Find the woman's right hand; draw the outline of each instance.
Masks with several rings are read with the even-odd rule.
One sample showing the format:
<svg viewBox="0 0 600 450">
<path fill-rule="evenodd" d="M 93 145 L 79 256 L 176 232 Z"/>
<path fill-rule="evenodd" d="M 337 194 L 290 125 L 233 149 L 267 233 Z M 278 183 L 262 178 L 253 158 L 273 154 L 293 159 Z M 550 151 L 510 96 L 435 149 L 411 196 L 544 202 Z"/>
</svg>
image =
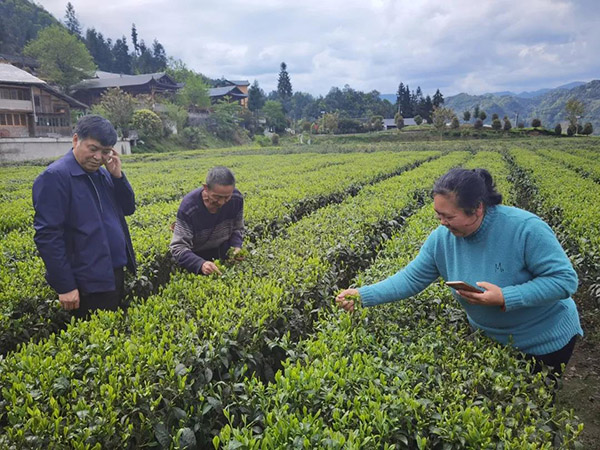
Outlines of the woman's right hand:
<svg viewBox="0 0 600 450">
<path fill-rule="evenodd" d="M 350 289 L 346 289 L 339 293 L 336 297 L 336 302 L 338 306 L 344 309 L 349 312 L 354 311 L 355 306 L 355 302 L 352 297 L 360 298 L 360 295 L 357 289 L 351 288 Z"/>
</svg>

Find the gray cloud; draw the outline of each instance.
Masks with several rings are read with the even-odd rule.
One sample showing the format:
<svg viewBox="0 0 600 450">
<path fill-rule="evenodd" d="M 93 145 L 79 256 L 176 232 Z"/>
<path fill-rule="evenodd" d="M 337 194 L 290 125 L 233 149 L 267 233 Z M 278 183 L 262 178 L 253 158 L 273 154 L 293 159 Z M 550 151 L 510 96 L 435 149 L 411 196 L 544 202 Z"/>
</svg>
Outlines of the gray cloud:
<svg viewBox="0 0 600 450">
<path fill-rule="evenodd" d="M 356 89 L 394 93 L 400 81 L 414 88 L 419 84 L 425 93 L 432 93 L 438 88 L 446 95 L 506 90 L 521 91 L 555 86 L 571 81 L 586 81 L 598 77 L 600 64 L 595 57 L 600 47 L 599 4 L 593 0 L 530 0 L 526 2 L 503 0 L 450 0 L 443 3 L 435 0 L 308 0 L 293 3 L 285 0 L 170 0 L 123 0 L 101 4 L 90 0 L 71 0 L 84 28 L 93 27 L 114 39 L 124 35 L 130 40 L 131 23 L 135 21 L 140 37 L 150 43 L 155 37 L 164 45 L 169 55 L 181 59 L 190 67 L 209 76 L 257 80 L 266 92 L 275 89 L 280 62 L 286 61 L 294 89 L 315 94 L 326 94 L 332 86 L 342 87 L 347 84 Z M 62 0 L 37 0 L 58 18 L 63 18 L 66 2 Z"/>
</svg>

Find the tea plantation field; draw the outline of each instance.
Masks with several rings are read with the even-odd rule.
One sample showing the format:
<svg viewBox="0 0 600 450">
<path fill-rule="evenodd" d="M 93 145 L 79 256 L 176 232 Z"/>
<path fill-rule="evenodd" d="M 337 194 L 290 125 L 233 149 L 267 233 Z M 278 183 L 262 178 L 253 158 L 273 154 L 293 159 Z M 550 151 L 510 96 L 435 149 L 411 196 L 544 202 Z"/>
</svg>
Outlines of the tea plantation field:
<svg viewBox="0 0 600 450">
<path fill-rule="evenodd" d="M 44 165 L 0 166 L 0 448 L 98 449 L 175 448 L 270 449 L 274 448 L 457 449 L 520 449 L 579 448 L 588 442 L 585 405 L 575 411 L 563 402 L 553 403 L 552 389 L 541 374 L 534 376 L 517 353 L 471 330 L 462 311 L 442 283 L 436 283 L 412 299 L 349 314 L 335 308 L 334 295 L 339 289 L 378 281 L 396 272 L 413 258 L 428 235 L 437 225 L 429 192 L 435 179 L 453 167 L 484 167 L 492 173 L 506 204 L 521 206 L 543 217 L 554 229 L 577 270 L 581 284 L 577 300 L 584 328 L 587 353 L 597 357 L 600 274 L 600 144 L 597 139 L 527 139 L 520 140 L 428 142 L 294 146 L 272 149 L 243 148 L 123 157 L 123 167 L 136 193 L 137 211 L 128 219 L 139 264 L 138 275 L 127 280 L 129 308 L 125 311 L 97 313 L 89 321 L 75 321 L 59 308 L 55 293 L 44 282 L 44 268 L 33 243 L 31 185 Z M 234 171 L 245 200 L 247 260 L 227 267 L 222 277 L 195 276 L 175 268 L 168 253 L 172 224 L 183 195 L 201 185 L 209 167 L 225 164 Z"/>
</svg>

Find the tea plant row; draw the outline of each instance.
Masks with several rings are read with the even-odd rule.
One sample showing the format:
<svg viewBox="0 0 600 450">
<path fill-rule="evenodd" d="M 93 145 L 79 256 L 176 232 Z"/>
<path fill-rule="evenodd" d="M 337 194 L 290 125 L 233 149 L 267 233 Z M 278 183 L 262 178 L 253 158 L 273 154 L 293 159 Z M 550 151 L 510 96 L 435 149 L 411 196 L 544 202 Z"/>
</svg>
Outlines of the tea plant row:
<svg viewBox="0 0 600 450">
<path fill-rule="evenodd" d="M 261 230 L 281 228 L 301 214 L 305 214 L 331 201 L 340 201 L 347 195 L 357 192 L 362 186 L 394 174 L 435 156 L 435 152 L 382 153 L 373 155 L 357 153 L 344 155 L 340 158 L 329 155 L 291 155 L 289 163 L 281 154 L 268 171 L 255 156 L 237 165 L 243 183 L 240 188 L 249 190 L 246 207 L 248 226 L 255 237 L 263 235 Z M 22 231 L 12 229 L 0 242 L 0 303 L 3 314 L 0 323 L 1 349 L 3 353 L 32 336 L 42 337 L 60 328 L 70 317 L 57 307 L 56 294 L 45 284 L 43 263 L 37 254 L 33 240 L 33 230 L 29 227 Z M 174 222 L 179 201 L 158 201 L 139 208 L 129 221 L 139 267 L 138 277 L 130 285 L 136 296 L 147 296 L 168 280 L 172 266 L 168 248 L 171 235 L 170 224 Z M 163 174 L 161 189 L 167 193 L 172 187 L 167 176 Z M 192 170 L 186 183 L 197 183 L 196 172 Z M 157 167 L 152 167 L 147 173 L 154 173 Z M 136 176 L 145 176 L 141 171 Z M 270 199 L 271 205 L 264 199 Z"/>
<path fill-rule="evenodd" d="M 45 446 L 77 443 L 81 448 L 141 446 L 158 441 L 163 444 L 196 437 L 201 447 L 222 426 L 222 411 L 240 385 L 243 374 L 252 373 L 271 379 L 277 368 L 277 346 L 269 354 L 269 341 L 288 332 L 293 336 L 303 336 L 324 300 L 328 302 L 337 282 L 351 276 L 374 255 L 375 250 L 384 239 L 382 232 L 391 233 L 420 203 L 432 180 L 466 159 L 467 154 L 456 152 L 420 166 L 401 175 L 364 188 L 356 195 L 339 204 L 322 208 L 289 227 L 285 233 L 256 247 L 253 257 L 237 267 L 229 269 L 223 278 L 213 279 L 177 272 L 158 294 L 131 308 L 124 318 L 121 313 L 100 313 L 87 322 L 72 324 L 63 332 L 37 344 L 31 344 L 6 357 L 0 365 L 0 380 L 3 396 L 0 420 L 4 427 L 4 442 L 18 446 L 25 442 Z"/>
</svg>

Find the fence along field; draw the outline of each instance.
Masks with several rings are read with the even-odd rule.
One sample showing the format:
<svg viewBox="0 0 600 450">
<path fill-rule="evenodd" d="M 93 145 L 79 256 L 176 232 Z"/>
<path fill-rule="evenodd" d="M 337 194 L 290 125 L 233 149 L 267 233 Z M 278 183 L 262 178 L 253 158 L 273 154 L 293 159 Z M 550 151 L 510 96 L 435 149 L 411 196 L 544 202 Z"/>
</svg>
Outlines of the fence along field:
<svg viewBox="0 0 600 450">
<path fill-rule="evenodd" d="M 433 438 L 459 449 L 469 443 L 504 442 L 507 449 L 526 437 L 534 449 L 552 433 L 569 445 L 579 432 L 576 421 L 567 413 L 548 408 L 548 393 L 539 380 L 533 380 L 508 351 L 501 351 L 481 336 L 467 336 L 461 318 L 440 288 L 421 295 L 416 307 L 408 308 L 409 302 L 381 313 L 350 317 L 335 313 L 320 319 L 319 312 L 329 310 L 336 286 L 348 282 L 369 265 L 388 235 L 411 236 L 412 225 L 403 221 L 420 210 L 433 180 L 452 166 L 474 161 L 498 165 L 498 153 L 483 152 L 474 157 L 467 153 L 408 155 L 378 152 L 313 155 L 320 163 L 312 166 L 306 156 L 306 171 L 294 179 L 301 155 L 271 155 L 282 164 L 289 157 L 288 174 L 277 165 L 243 162 L 245 155 L 233 156 L 228 161 L 240 178 L 240 189 L 247 193 L 248 226 L 282 220 L 273 237 L 255 240 L 252 257 L 217 280 L 176 272 L 158 293 L 134 304 L 128 313 L 100 313 L 90 321 L 68 325 L 66 331 L 8 354 L 0 364 L 1 403 L 0 408 L 1 444 L 9 446 L 55 446 L 79 444 L 80 448 L 141 446 L 158 442 L 164 448 L 194 445 L 204 449 L 220 431 L 224 448 L 237 446 L 236 441 L 251 447 L 270 436 L 282 444 L 290 436 L 298 437 L 298 430 L 333 447 L 344 443 L 379 449 L 381 443 L 432 445 Z M 166 188 L 151 195 L 139 194 L 144 204 L 129 223 L 141 233 L 135 249 L 167 248 L 169 225 L 179 201 L 170 191 L 180 192 L 198 183 L 180 175 L 193 161 L 177 161 L 135 162 L 128 174 L 137 193 L 141 189 L 136 184 L 156 185 L 147 179 L 158 176 Z M 345 389 L 336 373 L 346 370 L 354 374 L 384 372 L 390 375 L 375 388 L 360 396 L 357 388 L 348 390 L 335 418 L 325 412 L 302 403 L 311 396 L 295 396 L 289 391 L 266 397 L 290 399 L 274 409 L 255 385 L 274 379 L 275 383 L 262 389 L 277 389 L 294 363 L 302 370 L 322 359 L 312 349 L 326 348 L 330 354 L 324 369 L 331 380 L 328 389 Z M 323 195 L 333 204 L 314 204 L 309 215 L 299 214 L 295 222 L 264 202 L 251 211 L 253 198 L 263 198 L 279 188 L 276 207 L 289 198 L 288 212 L 303 201 Z M 455 364 L 462 389 L 448 390 L 435 397 L 446 368 Z M 263 436 L 252 430 L 255 411 L 272 412 Z M 327 184 L 327 180 L 343 181 L 353 168 L 363 189 L 347 190 L 351 184 Z M 292 357 L 284 375 L 273 376 L 285 354 Z M 21 232 L 23 241 L 30 238 L 25 224 L 4 234 L 3 246 L 11 233 Z M 404 382 L 391 376 L 406 364 L 411 368 Z M 409 242 L 414 253 L 427 226 Z M 346 358 L 352 351 L 365 353 L 364 362 Z M 440 420 L 435 415 L 435 400 L 447 412 Z M 465 355 L 476 355 L 478 363 L 465 364 Z M 358 436 L 350 433 L 352 423 L 361 423 Z M 374 416 L 381 429 L 365 428 Z M 402 169 L 408 169 L 396 177 L 377 181 Z M 366 174 L 379 158 L 381 169 Z M 301 191 L 303 185 L 319 185 L 314 191 Z M 399 402 L 392 402 L 390 394 L 403 393 Z M 407 414 L 415 419 L 408 423 L 398 421 Z M 297 411 L 284 419 L 283 409 Z M 376 403 L 369 403 L 370 393 L 377 394 Z M 501 410 L 490 408 L 491 402 L 503 405 Z M 339 337 L 350 336 L 350 348 Z M 155 232 L 160 236 L 155 242 L 147 238 Z M 353 417 L 353 421 L 339 422 L 341 416 Z M 188 170 L 189 176 L 198 177 L 198 171 Z M 337 190 L 340 198 L 326 197 Z M 539 431 L 541 420 L 549 427 Z M 430 370 L 435 376 L 425 384 Z M 492 417 L 492 427 L 482 425 Z M 403 347 L 401 340 L 415 343 Z M 362 411 L 359 402 L 368 403 Z M 242 417 L 250 421 L 245 428 Z"/>
</svg>

